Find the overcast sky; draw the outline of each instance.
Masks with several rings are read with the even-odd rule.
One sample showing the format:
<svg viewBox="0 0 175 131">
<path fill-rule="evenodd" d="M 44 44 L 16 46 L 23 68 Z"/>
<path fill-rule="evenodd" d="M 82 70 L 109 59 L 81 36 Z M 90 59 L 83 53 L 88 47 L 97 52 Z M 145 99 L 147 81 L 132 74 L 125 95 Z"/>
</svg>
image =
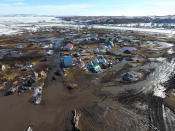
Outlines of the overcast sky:
<svg viewBox="0 0 175 131">
<path fill-rule="evenodd" d="M 99 16 L 99 15 L 106 16 L 136 16 L 157 15 L 175 15 L 175 0 L 122 0 L 0 0 L 0 13 L 1 15 L 8 14 L 28 14 L 49 15 L 54 15 L 65 16 L 76 15 L 76 16 L 80 15 L 84 15 Z"/>
</svg>

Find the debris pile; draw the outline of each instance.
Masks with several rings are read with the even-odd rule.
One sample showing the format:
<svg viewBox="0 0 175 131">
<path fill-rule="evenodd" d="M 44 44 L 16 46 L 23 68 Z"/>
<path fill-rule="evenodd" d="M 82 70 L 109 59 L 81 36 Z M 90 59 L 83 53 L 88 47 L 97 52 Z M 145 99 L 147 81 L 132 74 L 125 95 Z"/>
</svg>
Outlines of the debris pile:
<svg viewBox="0 0 175 131">
<path fill-rule="evenodd" d="M 78 113 L 75 109 L 73 112 L 72 110 L 72 119 L 73 131 L 80 131 L 80 127 L 79 123 L 81 115 L 82 114 Z"/>
</svg>

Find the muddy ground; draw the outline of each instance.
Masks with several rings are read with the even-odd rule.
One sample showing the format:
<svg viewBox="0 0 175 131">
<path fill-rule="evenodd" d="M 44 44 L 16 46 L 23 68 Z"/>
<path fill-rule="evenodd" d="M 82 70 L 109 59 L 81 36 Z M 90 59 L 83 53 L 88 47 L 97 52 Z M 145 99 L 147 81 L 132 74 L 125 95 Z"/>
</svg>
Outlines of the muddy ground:
<svg viewBox="0 0 175 131">
<path fill-rule="evenodd" d="M 127 63 L 122 63 L 102 73 L 86 75 L 82 73 L 78 73 L 74 75 L 77 85 L 78 83 L 78 88 L 71 90 L 65 88 L 62 75 L 56 77 L 55 72 L 60 69 L 59 64 L 59 49 L 55 48 L 55 52 L 48 64 L 49 71 L 45 82 L 43 99 L 40 105 L 34 105 L 31 100 L 31 93 L 25 93 L 20 96 L 16 94 L 11 96 L 6 97 L 2 95 L 0 97 L 0 130 L 5 131 L 24 131 L 30 125 L 34 131 L 72 131 L 73 129 L 71 119 L 72 121 L 72 111 L 76 109 L 81 114 L 80 121 L 80 129 L 84 131 L 166 131 L 171 131 L 175 130 L 174 123 L 175 125 L 175 116 L 172 109 L 174 109 L 174 103 L 166 99 L 154 96 L 153 89 L 160 84 L 163 78 L 159 76 L 165 75 L 165 79 L 169 73 L 170 68 L 174 68 L 173 63 L 167 61 L 161 62 L 148 62 L 141 66 L 135 68 Z M 123 83 L 118 80 L 123 72 L 130 70 L 141 70 L 139 69 L 149 70 L 145 73 L 145 77 L 141 81 L 130 83 Z M 174 55 L 164 55 L 169 61 L 173 61 Z M 167 84 L 167 90 L 174 88 L 174 87 Z M 169 83 L 174 82 L 173 76 Z M 55 80 L 52 79 L 54 75 Z"/>
</svg>

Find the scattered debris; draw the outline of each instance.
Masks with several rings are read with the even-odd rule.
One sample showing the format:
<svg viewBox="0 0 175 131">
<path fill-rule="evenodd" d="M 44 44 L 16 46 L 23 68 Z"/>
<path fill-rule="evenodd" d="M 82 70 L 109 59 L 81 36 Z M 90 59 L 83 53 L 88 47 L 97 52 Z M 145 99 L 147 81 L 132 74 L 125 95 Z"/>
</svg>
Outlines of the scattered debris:
<svg viewBox="0 0 175 131">
<path fill-rule="evenodd" d="M 41 96 L 42 98 L 42 93 L 44 84 L 42 84 L 42 85 L 36 88 L 35 88 L 33 96 L 33 100 L 34 104 L 38 105 L 39 104 L 40 104 L 42 99 Z"/>
<path fill-rule="evenodd" d="M 132 71 L 127 73 L 126 73 L 122 75 L 122 77 L 123 81 L 132 82 L 138 81 L 138 80 L 142 79 L 143 75 L 142 73 Z"/>
<path fill-rule="evenodd" d="M 94 53 L 99 53 L 100 52 L 98 48 L 95 48 L 94 51 Z"/>
<path fill-rule="evenodd" d="M 77 88 L 78 86 L 79 85 L 71 82 L 68 82 L 66 85 L 67 89 L 71 90 Z"/>
<path fill-rule="evenodd" d="M 72 112 L 72 116 L 73 118 L 72 119 L 73 131 L 80 131 L 80 128 L 79 125 L 80 127 L 79 123 L 81 115 L 79 112 L 78 114 L 76 110 L 75 110 L 73 111 Z"/>
<path fill-rule="evenodd" d="M 28 126 L 26 131 L 33 131 L 31 127 L 32 126 Z"/>
</svg>

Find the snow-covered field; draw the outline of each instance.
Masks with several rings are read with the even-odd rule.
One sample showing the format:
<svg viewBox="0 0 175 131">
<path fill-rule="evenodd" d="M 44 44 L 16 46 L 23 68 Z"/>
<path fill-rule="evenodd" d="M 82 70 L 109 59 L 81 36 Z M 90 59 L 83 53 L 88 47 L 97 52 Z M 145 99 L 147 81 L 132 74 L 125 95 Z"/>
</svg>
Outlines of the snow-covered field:
<svg viewBox="0 0 175 131">
<path fill-rule="evenodd" d="M 140 32 L 151 33 L 157 33 L 164 34 L 168 34 L 170 37 L 175 35 L 175 30 L 165 29 L 151 29 L 141 28 L 127 27 L 126 27 L 110 26 L 112 25 L 108 26 L 95 26 L 93 27 L 100 28 L 113 29 L 127 31 L 129 30 L 134 31 Z"/>
<path fill-rule="evenodd" d="M 31 31 L 35 31 L 42 27 L 46 27 L 61 26 L 66 26 L 76 28 L 87 27 L 87 25 L 76 25 L 72 22 L 69 22 L 63 21 L 59 18 L 54 17 L 50 17 L 32 16 L 18 16 L 8 17 L 0 16 L 0 35 L 4 34 L 8 35 L 21 33 L 25 31 L 26 30 Z M 93 25 L 89 27 L 92 28 L 96 28 L 113 29 L 126 31 L 129 30 L 136 31 L 150 33 L 160 33 L 167 34 L 170 36 L 171 36 L 175 35 L 175 30 L 163 29 L 148 29 L 142 28 L 124 27 L 121 26 L 121 27 L 114 25 Z M 130 25 L 131 27 L 131 24 Z"/>
<path fill-rule="evenodd" d="M 39 28 L 41 27 L 45 27 L 49 26 L 47 27 L 57 26 L 57 24 L 61 24 L 66 22 L 61 21 L 59 18 L 51 17 L 39 17 L 31 16 L 29 17 L 0 17 L 0 35 L 4 34 L 9 35 L 13 34 L 22 33 L 24 30 L 35 31 Z"/>
</svg>

